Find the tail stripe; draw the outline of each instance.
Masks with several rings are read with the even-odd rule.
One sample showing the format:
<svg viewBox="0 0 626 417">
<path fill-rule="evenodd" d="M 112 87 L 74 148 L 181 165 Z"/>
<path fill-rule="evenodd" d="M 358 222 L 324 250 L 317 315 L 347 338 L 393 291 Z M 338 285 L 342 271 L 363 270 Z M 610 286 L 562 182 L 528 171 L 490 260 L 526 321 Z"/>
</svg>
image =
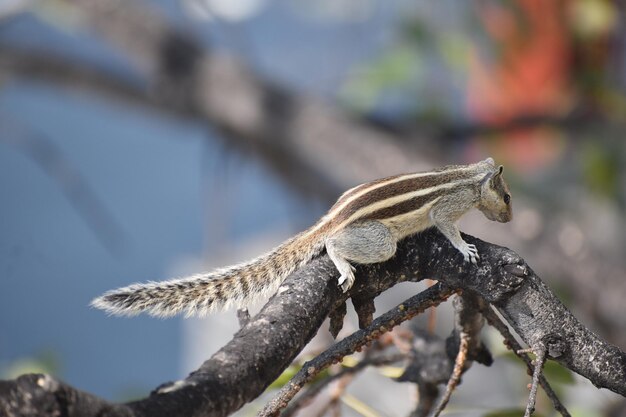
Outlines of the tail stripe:
<svg viewBox="0 0 626 417">
<path fill-rule="evenodd" d="M 247 275 L 243 275 L 239 281 L 241 288 L 241 292 L 242 294 L 246 294 L 250 293 L 250 287 L 249 278 Z"/>
</svg>

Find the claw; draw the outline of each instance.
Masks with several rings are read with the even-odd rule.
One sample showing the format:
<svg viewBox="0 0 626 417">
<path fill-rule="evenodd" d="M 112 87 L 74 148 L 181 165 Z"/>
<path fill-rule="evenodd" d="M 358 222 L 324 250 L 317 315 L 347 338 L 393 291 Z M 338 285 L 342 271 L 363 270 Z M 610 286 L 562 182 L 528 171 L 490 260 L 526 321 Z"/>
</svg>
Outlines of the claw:
<svg viewBox="0 0 626 417">
<path fill-rule="evenodd" d="M 352 286 L 355 280 L 354 273 L 356 269 L 354 266 L 350 265 L 349 264 L 350 268 L 342 274 L 338 280 L 338 283 L 344 293 L 348 291 Z"/>
<path fill-rule="evenodd" d="M 479 258 L 478 251 L 474 244 L 467 244 L 466 246 L 461 249 L 460 250 L 463 255 L 466 262 L 470 262 L 476 265 Z"/>
<path fill-rule="evenodd" d="M 342 290 L 344 293 L 348 291 L 352 286 L 355 280 L 354 275 L 351 275 L 347 277 L 342 276 L 339 280 L 339 285 L 341 286 Z"/>
</svg>

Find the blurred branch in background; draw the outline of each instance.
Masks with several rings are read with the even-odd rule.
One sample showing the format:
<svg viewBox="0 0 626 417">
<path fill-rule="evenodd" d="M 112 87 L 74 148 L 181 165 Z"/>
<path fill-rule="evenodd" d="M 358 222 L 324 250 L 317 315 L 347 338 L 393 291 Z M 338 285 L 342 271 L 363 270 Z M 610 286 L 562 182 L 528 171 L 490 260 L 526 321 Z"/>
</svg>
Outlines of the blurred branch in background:
<svg viewBox="0 0 626 417">
<path fill-rule="evenodd" d="M 518 191 L 532 193 L 533 218 L 539 218 L 540 231 L 525 240 L 543 256 L 534 262 L 559 282 L 568 283 L 575 277 L 576 286 L 568 285 L 581 309 L 610 324 L 604 334 L 625 342 L 611 326 L 626 329 L 620 303 L 607 302 L 602 288 L 610 284 L 617 294 L 626 294 L 625 263 L 618 250 L 607 251 L 590 243 L 588 252 L 563 251 L 558 235 L 563 233 L 564 214 L 590 217 L 575 220 L 579 229 L 605 213 L 612 210 L 593 190 L 601 190 L 611 201 L 626 201 L 624 142 L 619 138 L 625 126 L 619 112 L 622 94 L 611 79 L 623 74 L 608 70 L 619 60 L 620 49 L 615 48 L 600 61 L 574 57 L 595 51 L 595 43 L 618 45 L 624 31 L 604 14 L 623 12 L 611 3 L 599 0 L 571 1 L 561 8 L 549 5 L 537 12 L 545 1 L 481 2 L 464 8 L 444 25 L 440 25 L 445 8 L 421 7 L 404 21 L 398 46 L 382 57 L 381 68 L 365 69 L 352 78 L 358 85 L 346 88 L 358 92 L 361 73 L 361 88 L 370 88 L 371 106 L 360 107 L 365 113 L 350 116 L 329 105 L 266 81 L 240 60 L 209 48 L 190 31 L 180 28 L 155 9 L 141 2 L 74 0 L 61 3 L 71 10 L 77 27 L 90 30 L 119 49 L 142 75 L 139 84 L 108 70 L 46 51 L 2 45 L 0 70 L 5 79 L 25 77 L 86 90 L 130 104 L 204 122 L 246 154 L 259 156 L 299 193 L 331 203 L 345 188 L 366 179 L 438 165 L 440 160 L 476 160 L 489 153 L 506 164 Z M 520 235 L 513 236 L 503 229 L 485 228 L 484 233 L 490 240 L 520 243 L 521 234 L 533 229 L 522 225 L 527 216 L 518 219 Z M 390 91 L 404 98 L 389 119 L 376 103 L 386 101 Z M 613 231 L 612 247 L 624 247 L 624 220 L 606 228 Z M 576 83 L 594 69 L 594 89 Z M 599 25 L 605 29 L 571 29 L 571 25 Z M 372 118 L 391 129 L 372 128 Z M 604 278 L 605 284 L 599 286 L 590 274 Z M 580 23 L 599 13 L 598 22 Z M 588 15 L 576 10 L 580 7 L 596 11 Z M 578 31 L 591 30 L 593 37 L 582 36 Z M 434 64 L 426 65 L 432 56 L 439 57 Z M 576 253 L 588 253 L 584 258 L 576 258 Z"/>
<path fill-rule="evenodd" d="M 412 151 L 410 157 L 383 132 L 370 129 L 312 98 L 296 95 L 256 76 L 239 61 L 230 56 L 211 52 L 189 33 L 169 24 L 162 15 L 136 2 L 105 2 L 90 0 L 74 0 L 68 3 L 80 13 L 82 23 L 125 52 L 144 75 L 146 84 L 144 91 L 129 88 L 113 75 L 85 69 L 80 63 L 69 63 L 63 68 L 58 65 L 59 58 L 51 56 L 51 66 L 45 61 L 46 55 L 34 50 L 31 57 L 21 51 L 13 60 L 6 49 L 3 54 L 8 61 L 4 71 L 11 71 L 12 60 L 21 63 L 13 69 L 21 71 L 14 76 L 53 77 L 68 84 L 72 83 L 70 76 L 78 75 L 83 87 L 94 88 L 99 93 L 103 88 L 123 99 L 156 107 L 176 115 L 184 115 L 204 121 L 225 136 L 242 151 L 259 155 L 288 182 L 301 192 L 317 195 L 330 202 L 349 184 L 388 172 L 391 160 L 399 170 L 409 171 L 425 162 Z M 73 64 L 79 68 L 68 71 Z"/>
<path fill-rule="evenodd" d="M 128 237 L 121 225 L 103 201 L 98 196 L 78 169 L 53 142 L 40 133 L 34 131 L 7 113 L 0 113 L 0 140 L 14 147 L 39 166 L 57 185 L 100 242 L 111 255 L 119 256 L 123 254 L 128 244 Z"/>
<path fill-rule="evenodd" d="M 32 0 L 5 0 L 0 6 L 0 23 L 5 19 L 9 19 L 20 13 L 27 11 L 32 4 Z"/>
<path fill-rule="evenodd" d="M 441 154 L 453 152 L 470 161 L 488 153 L 511 169 L 517 197 L 528 198 L 525 205 L 519 198 L 513 236 L 491 236 L 497 240 L 525 247 L 525 253 L 571 297 L 572 304 L 603 324 L 602 333 L 618 344 L 626 344 L 626 322 L 621 300 L 626 294 L 626 263 L 622 255 L 626 240 L 626 76 L 624 69 L 624 48 L 626 36 L 623 5 L 616 1 L 596 0 L 516 0 L 455 3 L 454 8 L 444 2 L 437 7 L 418 1 L 414 10 L 403 17 L 395 42 L 375 59 L 356 69 L 346 83 L 342 97 L 349 106 L 368 117 L 375 125 L 406 138 L 419 137 L 421 148 Z M 490 228 L 483 233 L 499 233 Z"/>
<path fill-rule="evenodd" d="M 269 81 L 243 59 L 212 48 L 206 39 L 149 2 L 68 0 L 59 2 L 14 2 L 21 6 L 2 16 L 1 25 L 7 25 L 27 3 L 34 13 L 43 13 L 40 8 L 58 9 L 72 18 L 71 30 L 82 36 L 89 31 L 121 52 L 139 74 L 135 79 L 54 51 L 0 44 L 0 80 L 31 79 L 89 92 L 122 103 L 174 117 L 203 123 L 240 151 L 263 160 L 298 193 L 330 203 L 346 188 L 366 179 L 439 165 L 443 162 L 476 160 L 489 153 L 505 165 L 515 190 L 516 220 L 510 229 L 479 224 L 481 237 L 514 247 L 555 283 L 573 306 L 595 320 L 600 333 L 619 346 L 626 345 L 626 317 L 623 300 L 626 295 L 626 259 L 622 256 L 626 240 L 626 154 L 625 150 L 626 112 L 624 57 L 625 31 L 623 6 L 613 0 L 534 0 L 454 2 L 454 14 L 446 2 L 414 1 L 414 12 L 403 15 L 390 46 L 350 73 L 337 97 L 349 111 Z M 107 222 L 88 220 L 94 226 Z M 89 210 L 90 202 L 77 210 Z"/>
</svg>

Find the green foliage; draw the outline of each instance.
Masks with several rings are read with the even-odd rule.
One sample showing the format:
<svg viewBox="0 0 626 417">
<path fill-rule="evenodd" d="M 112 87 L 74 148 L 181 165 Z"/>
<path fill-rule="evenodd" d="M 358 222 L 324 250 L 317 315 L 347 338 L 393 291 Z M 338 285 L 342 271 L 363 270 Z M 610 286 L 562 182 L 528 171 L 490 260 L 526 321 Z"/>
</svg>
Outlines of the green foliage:
<svg viewBox="0 0 626 417">
<path fill-rule="evenodd" d="M 572 372 L 568 369 L 563 367 L 556 362 L 548 360 L 545 364 L 543 370 L 543 374 L 549 383 L 565 384 L 570 385 L 576 382 Z M 502 355 L 502 357 L 526 369 L 525 363 L 521 360 L 512 351 L 508 351 Z"/>
<path fill-rule="evenodd" d="M 31 357 L 25 357 L 14 360 L 5 367 L 0 374 L 1 377 L 5 379 L 14 379 L 21 375 L 33 373 L 59 374 L 60 367 L 60 361 L 57 355 L 51 351 L 44 351 L 38 355 Z"/>
<path fill-rule="evenodd" d="M 471 45 L 468 39 L 457 34 L 447 34 L 443 33 L 437 40 L 438 49 L 444 61 L 450 68 L 458 71 L 459 72 L 463 72 L 467 70 L 468 52 L 471 47 Z"/>
<path fill-rule="evenodd" d="M 524 415 L 526 409 L 518 408 L 514 408 L 512 409 L 506 409 L 491 411 L 483 415 L 483 417 L 519 417 Z M 533 413 L 533 417 L 541 417 L 541 414 Z"/>
<path fill-rule="evenodd" d="M 604 36 L 615 28 L 619 20 L 619 12 L 616 7 L 610 1 L 602 0 L 576 0 L 572 5 L 570 14 L 571 24 L 574 33 L 581 38 L 596 38 Z"/>
<path fill-rule="evenodd" d="M 553 361 L 547 361 L 544 367 L 543 372 L 547 380 L 551 383 L 557 383 L 561 384 L 572 385 L 576 383 L 573 373 L 568 369 Z"/>
<path fill-rule="evenodd" d="M 584 178 L 587 185 L 590 189 L 600 195 L 611 198 L 616 198 L 619 191 L 619 160 L 617 154 L 608 148 L 592 141 L 586 141 L 584 149 L 582 153 Z"/>
<path fill-rule="evenodd" d="M 402 24 L 401 31 L 404 39 L 416 45 L 427 46 L 432 42 L 433 38 L 431 31 L 423 21 L 417 18 L 414 18 Z"/>
<path fill-rule="evenodd" d="M 274 390 L 279 389 L 286 385 L 296 374 L 300 370 L 302 366 L 301 364 L 292 363 L 289 367 L 286 368 L 283 372 L 268 388 L 270 390 Z"/>
<path fill-rule="evenodd" d="M 301 369 L 303 365 L 302 363 L 292 363 L 289 367 L 285 369 L 281 375 L 267 388 L 270 390 L 279 389 L 286 385 Z M 329 373 L 327 369 L 325 369 L 315 376 L 315 378 L 309 383 L 314 384 L 320 380 L 325 378 L 329 376 Z"/>
<path fill-rule="evenodd" d="M 356 68 L 343 86 L 340 95 L 346 105 L 360 112 L 371 112 L 379 102 L 384 102 L 384 98 L 393 97 L 393 102 L 401 105 L 393 108 L 405 118 L 425 120 L 431 124 L 438 124 L 442 121 L 449 121 L 450 116 L 460 104 L 457 94 L 462 87 L 466 75 L 471 47 L 471 42 L 466 33 L 461 29 L 450 27 L 445 30 L 434 26 L 432 22 L 415 16 L 405 19 L 398 34 L 398 40 L 371 61 Z"/>
<path fill-rule="evenodd" d="M 356 69 L 355 76 L 351 77 L 341 91 L 341 95 L 348 105 L 359 111 L 367 111 L 373 108 L 379 96 L 387 89 L 404 85 L 419 67 L 419 56 L 408 44 L 400 44 L 387 51 L 374 62 Z"/>
<path fill-rule="evenodd" d="M 601 417 L 605 416 L 605 414 L 599 411 L 588 408 L 573 408 L 568 410 L 570 413 L 572 417 Z"/>
</svg>

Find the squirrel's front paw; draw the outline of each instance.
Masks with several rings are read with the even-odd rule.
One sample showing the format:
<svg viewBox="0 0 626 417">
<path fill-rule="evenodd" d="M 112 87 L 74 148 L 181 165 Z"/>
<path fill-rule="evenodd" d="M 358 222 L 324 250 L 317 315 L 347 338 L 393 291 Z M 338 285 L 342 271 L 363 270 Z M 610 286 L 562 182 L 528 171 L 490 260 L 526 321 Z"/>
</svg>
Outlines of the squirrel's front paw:
<svg viewBox="0 0 626 417">
<path fill-rule="evenodd" d="M 354 273 L 355 269 L 352 265 L 348 264 L 349 268 L 346 268 L 342 273 L 339 279 L 338 278 L 338 283 L 341 287 L 344 293 L 348 291 L 352 286 L 355 280 Z"/>
<path fill-rule="evenodd" d="M 473 244 L 465 244 L 465 246 L 460 249 L 460 251 L 463 255 L 465 262 L 469 261 L 473 263 L 474 264 L 476 264 L 479 258 L 478 251 L 475 245 Z"/>
</svg>

